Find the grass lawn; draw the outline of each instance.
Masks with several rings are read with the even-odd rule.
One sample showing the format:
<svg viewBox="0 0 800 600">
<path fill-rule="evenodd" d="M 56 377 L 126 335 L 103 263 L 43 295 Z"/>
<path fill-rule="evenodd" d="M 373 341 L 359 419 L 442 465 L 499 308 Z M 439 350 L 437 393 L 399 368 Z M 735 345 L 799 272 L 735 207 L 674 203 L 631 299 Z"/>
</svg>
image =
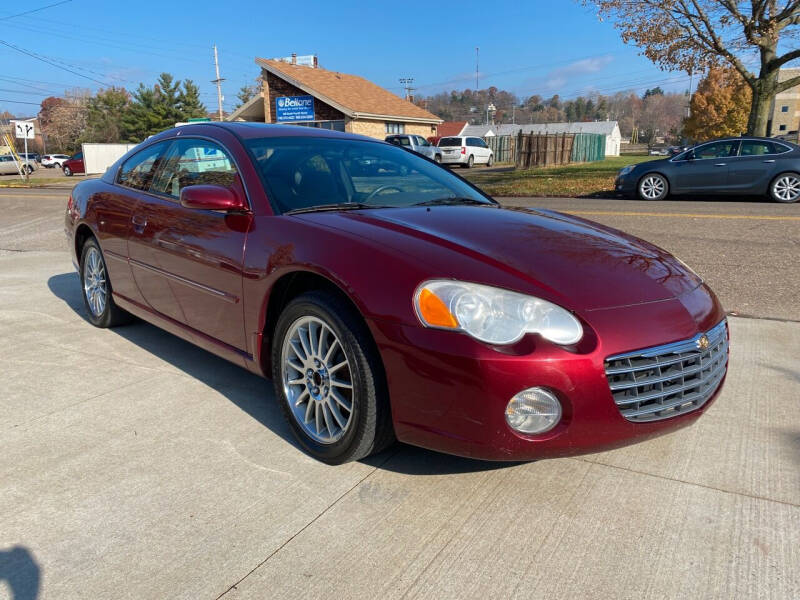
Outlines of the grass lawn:
<svg viewBox="0 0 800 600">
<path fill-rule="evenodd" d="M 33 178 L 26 182 L 16 176 L 12 178 L 0 178 L 0 188 L 35 188 L 44 186 L 48 184 L 69 183 L 64 177 L 54 178 Z"/>
<path fill-rule="evenodd" d="M 617 172 L 626 165 L 662 158 L 642 155 L 611 157 L 602 161 L 550 167 L 542 167 L 526 170 L 491 171 L 487 172 L 479 169 L 458 172 L 491 196 L 531 196 L 576 197 L 613 194 L 613 186 Z"/>
</svg>

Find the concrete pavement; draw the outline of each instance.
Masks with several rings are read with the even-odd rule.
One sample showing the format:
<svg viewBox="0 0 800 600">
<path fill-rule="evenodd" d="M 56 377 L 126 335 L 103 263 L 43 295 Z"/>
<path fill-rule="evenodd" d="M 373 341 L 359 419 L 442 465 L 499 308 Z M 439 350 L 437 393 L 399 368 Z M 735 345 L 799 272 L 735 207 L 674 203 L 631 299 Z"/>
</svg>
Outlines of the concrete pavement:
<svg viewBox="0 0 800 600">
<path fill-rule="evenodd" d="M 267 382 L 143 322 L 113 330 L 97 330 L 85 322 L 77 277 L 65 252 L 57 248 L 60 230 L 28 230 L 24 218 L 9 224 L 0 216 L 0 248 L 15 238 L 9 228 L 30 236 L 13 251 L 0 252 L 0 449 L 0 599 L 10 598 L 12 576 L 17 590 L 39 598 L 587 598 L 800 598 L 800 368 L 800 323 L 731 317 L 732 353 L 730 375 L 722 395 L 695 426 L 652 441 L 601 454 L 512 465 L 470 461 L 400 445 L 366 461 L 331 468 L 308 458 L 294 445 Z"/>
</svg>

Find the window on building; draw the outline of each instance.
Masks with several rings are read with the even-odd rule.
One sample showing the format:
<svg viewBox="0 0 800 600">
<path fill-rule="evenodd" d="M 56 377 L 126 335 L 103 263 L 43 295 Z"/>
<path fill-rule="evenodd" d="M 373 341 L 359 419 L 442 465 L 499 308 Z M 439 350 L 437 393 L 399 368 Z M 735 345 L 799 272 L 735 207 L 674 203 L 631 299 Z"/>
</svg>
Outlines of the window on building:
<svg viewBox="0 0 800 600">
<path fill-rule="evenodd" d="M 779 130 L 782 131 L 786 131 L 787 127 L 785 124 L 783 124 L 779 126 Z"/>
<path fill-rule="evenodd" d="M 785 113 L 788 112 L 789 107 L 787 106 L 789 105 L 785 105 L 781 106 L 781 112 Z"/>
<path fill-rule="evenodd" d="M 404 123 L 386 122 L 385 125 L 385 130 L 387 134 L 404 134 Z"/>
<path fill-rule="evenodd" d="M 345 124 L 344 120 L 332 120 L 330 121 L 324 121 L 302 122 L 292 123 L 295 125 L 316 128 L 345 132 Z"/>
</svg>

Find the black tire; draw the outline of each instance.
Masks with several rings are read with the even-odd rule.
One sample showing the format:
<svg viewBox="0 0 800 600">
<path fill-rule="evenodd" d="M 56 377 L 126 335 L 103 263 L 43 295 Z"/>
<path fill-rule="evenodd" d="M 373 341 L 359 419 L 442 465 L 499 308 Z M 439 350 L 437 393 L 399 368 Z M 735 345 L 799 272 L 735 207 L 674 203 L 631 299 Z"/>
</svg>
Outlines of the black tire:
<svg viewBox="0 0 800 600">
<path fill-rule="evenodd" d="M 382 364 L 369 331 L 360 316 L 347 302 L 332 294 L 321 291 L 312 291 L 296 297 L 285 307 L 276 324 L 271 347 L 272 376 L 276 398 L 293 433 L 303 449 L 318 460 L 333 465 L 361 459 L 384 448 L 394 441 L 388 393 Z M 321 443 L 306 432 L 293 412 L 284 385 L 283 347 L 296 322 L 309 317 L 320 320 L 335 334 L 350 365 L 350 377 L 352 382 L 351 415 L 340 439 L 331 443 Z"/>
<path fill-rule="evenodd" d="M 488 158 L 486 166 L 490 168 L 493 164 L 493 154 L 490 154 L 489 158 Z"/>
<path fill-rule="evenodd" d="M 786 172 L 780 174 L 774 178 L 770 184 L 768 193 L 771 200 L 775 202 L 784 203 L 794 203 L 800 201 L 800 174 L 793 172 Z M 783 189 L 777 189 L 782 185 Z"/>
<path fill-rule="evenodd" d="M 100 328 L 108 328 L 127 323 L 132 320 L 132 315 L 117 306 L 112 298 L 112 290 L 107 269 L 102 252 L 95 238 L 91 237 L 84 243 L 81 253 L 79 275 L 83 301 L 89 322 Z M 98 312 L 91 307 L 86 287 L 89 267 L 87 259 L 92 251 L 99 253 L 99 260 L 105 276 L 103 283 L 105 290 L 105 305 L 103 310 Z"/>
<path fill-rule="evenodd" d="M 647 201 L 658 201 L 663 200 L 669 195 L 669 182 L 663 175 L 656 173 L 647 173 L 641 178 L 637 184 L 637 195 L 639 199 Z"/>
<path fill-rule="evenodd" d="M 469 169 L 473 167 L 474 163 L 474 155 L 469 155 L 467 163 L 461 164 L 462 168 L 466 168 Z"/>
<path fill-rule="evenodd" d="M 436 154 L 434 158 L 434 162 L 438 164 L 441 164 L 442 160 L 442 158 L 440 154 Z"/>
<path fill-rule="evenodd" d="M 29 176 L 34 170 L 33 165 L 27 164 L 24 166 L 24 170 Z"/>
<path fill-rule="evenodd" d="M 63 172 L 65 176 L 71 176 L 74 174 L 73 173 L 69 166 L 64 166 L 63 168 Z"/>
</svg>

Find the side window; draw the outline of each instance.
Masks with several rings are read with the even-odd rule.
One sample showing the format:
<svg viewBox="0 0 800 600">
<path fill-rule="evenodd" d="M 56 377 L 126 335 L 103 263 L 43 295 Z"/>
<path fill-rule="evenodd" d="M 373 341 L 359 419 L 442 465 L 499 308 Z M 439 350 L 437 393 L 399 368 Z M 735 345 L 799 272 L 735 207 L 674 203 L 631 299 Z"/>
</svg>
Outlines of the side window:
<svg viewBox="0 0 800 600">
<path fill-rule="evenodd" d="M 719 142 L 706 145 L 695 150 L 695 159 L 708 159 L 728 157 L 736 153 L 738 142 L 734 141 L 727 141 L 725 142 Z"/>
<path fill-rule="evenodd" d="M 117 180 L 117 184 L 140 190 L 147 190 L 160 158 L 163 154 L 170 142 L 161 142 L 145 149 L 135 154 L 131 157 L 122 165 Z"/>
<path fill-rule="evenodd" d="M 415 136 L 417 146 L 425 147 L 430 145 L 425 139 L 419 136 Z"/>
<path fill-rule="evenodd" d="M 177 199 L 182 188 L 193 185 L 219 185 L 227 187 L 237 187 L 238 178 L 235 165 L 224 150 L 216 143 L 200 139 L 182 138 L 172 145 L 163 161 L 163 166 L 155 177 L 150 191 L 171 196 Z"/>
<path fill-rule="evenodd" d="M 770 142 L 761 141 L 745 140 L 742 144 L 740 152 L 740 156 L 757 156 L 771 154 L 775 153 L 774 145 Z"/>
<path fill-rule="evenodd" d="M 398 145 L 403 146 L 409 146 L 411 145 L 408 137 L 400 137 L 396 138 Z"/>
</svg>

